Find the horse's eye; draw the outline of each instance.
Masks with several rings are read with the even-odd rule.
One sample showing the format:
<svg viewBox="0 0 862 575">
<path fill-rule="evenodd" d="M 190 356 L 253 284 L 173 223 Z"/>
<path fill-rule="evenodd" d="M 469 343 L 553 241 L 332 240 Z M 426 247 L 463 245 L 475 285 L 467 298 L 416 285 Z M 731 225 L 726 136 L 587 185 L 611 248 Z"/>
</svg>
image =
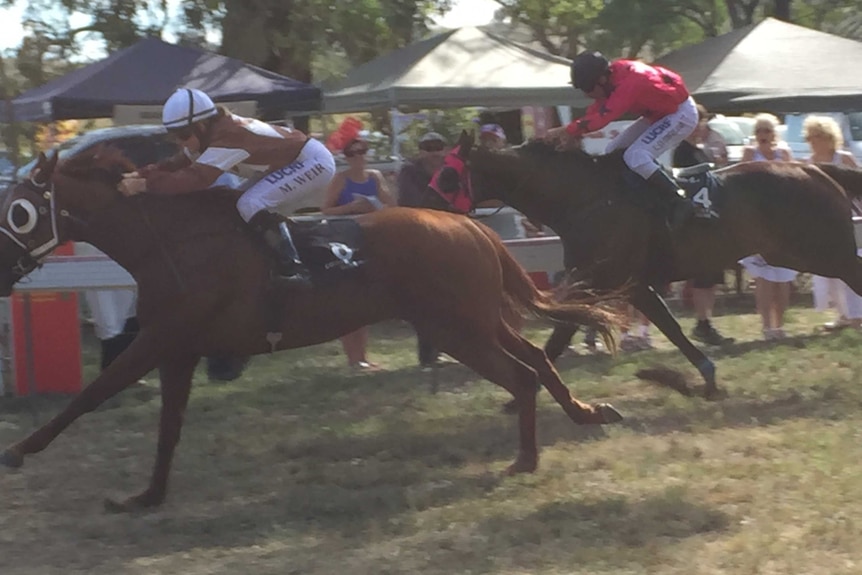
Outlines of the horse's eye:
<svg viewBox="0 0 862 575">
<path fill-rule="evenodd" d="M 23 199 L 18 199 L 13 201 L 8 214 L 7 221 L 12 231 L 21 234 L 26 234 L 32 231 L 35 227 L 38 221 L 38 216 L 35 207 L 30 201 Z"/>
</svg>

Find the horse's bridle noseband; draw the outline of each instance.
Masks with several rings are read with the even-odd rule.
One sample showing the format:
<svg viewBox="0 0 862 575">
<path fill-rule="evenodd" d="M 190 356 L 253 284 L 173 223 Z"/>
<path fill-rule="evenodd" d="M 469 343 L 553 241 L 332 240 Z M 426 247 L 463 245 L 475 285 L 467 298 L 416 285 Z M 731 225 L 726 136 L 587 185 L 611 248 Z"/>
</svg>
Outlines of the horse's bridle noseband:
<svg viewBox="0 0 862 575">
<path fill-rule="evenodd" d="M 0 222 L 0 233 L 4 234 L 24 252 L 12 268 L 12 272 L 20 277 L 24 277 L 39 267 L 46 256 L 60 244 L 57 223 L 57 214 L 53 182 L 37 183 L 32 176 L 25 185 L 32 186 L 42 199 L 47 201 L 47 205 L 34 206 L 27 200 L 21 200 L 21 206 L 29 206 L 28 212 L 33 216 L 37 213 L 41 215 L 50 214 L 51 234 L 48 240 L 40 245 L 30 248 L 21 240 L 17 236 L 13 230 L 17 226 L 11 221 L 13 208 L 18 199 L 12 201 L 6 211 L 4 220 Z M 30 233 L 33 228 L 21 232 L 21 234 Z"/>
</svg>

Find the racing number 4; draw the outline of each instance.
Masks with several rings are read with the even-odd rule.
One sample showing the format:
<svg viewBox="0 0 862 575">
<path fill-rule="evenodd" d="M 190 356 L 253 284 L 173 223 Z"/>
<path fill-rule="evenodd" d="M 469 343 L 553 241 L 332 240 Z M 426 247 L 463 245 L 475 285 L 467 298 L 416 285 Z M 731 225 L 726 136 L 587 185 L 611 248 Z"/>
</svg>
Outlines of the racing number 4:
<svg viewBox="0 0 862 575">
<path fill-rule="evenodd" d="M 704 185 L 692 198 L 692 202 L 699 205 L 703 207 L 704 210 L 708 212 L 711 208 L 712 203 L 709 197 L 709 193 L 708 188 Z"/>
</svg>

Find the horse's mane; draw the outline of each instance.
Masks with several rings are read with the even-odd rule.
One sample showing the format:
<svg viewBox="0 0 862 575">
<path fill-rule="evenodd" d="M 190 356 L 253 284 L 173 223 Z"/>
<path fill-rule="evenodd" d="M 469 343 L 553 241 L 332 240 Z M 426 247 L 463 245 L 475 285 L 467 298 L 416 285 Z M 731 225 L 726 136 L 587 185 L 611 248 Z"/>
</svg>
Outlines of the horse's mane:
<svg viewBox="0 0 862 575">
<path fill-rule="evenodd" d="M 850 197 L 856 199 L 862 198 L 862 168 L 831 164 L 817 163 L 817 167 L 839 183 Z"/>
<path fill-rule="evenodd" d="M 59 173 L 68 177 L 84 180 L 94 180 L 103 182 L 114 188 L 123 179 L 123 174 L 133 172 L 137 169 L 134 163 L 123 154 L 122 150 L 116 147 L 108 145 L 100 145 L 61 162 L 58 166 Z M 210 202 L 221 200 L 228 202 L 235 202 L 240 192 L 228 187 L 219 186 L 169 197 L 171 202 L 196 202 L 202 200 Z M 161 202 L 168 197 L 147 194 L 147 201 Z"/>
<path fill-rule="evenodd" d="M 60 174 L 77 179 L 93 179 L 102 181 L 115 186 L 121 181 L 124 173 L 133 172 L 136 168 L 133 162 L 127 158 L 119 148 L 105 145 L 100 145 L 60 162 L 57 168 Z"/>
<path fill-rule="evenodd" d="M 618 165 L 622 160 L 623 149 L 601 155 L 593 155 L 579 148 L 559 149 L 556 145 L 540 139 L 528 140 L 522 144 L 511 148 L 516 154 L 525 157 L 547 160 L 563 164 L 583 166 L 589 164 L 598 166 L 611 165 Z"/>
</svg>

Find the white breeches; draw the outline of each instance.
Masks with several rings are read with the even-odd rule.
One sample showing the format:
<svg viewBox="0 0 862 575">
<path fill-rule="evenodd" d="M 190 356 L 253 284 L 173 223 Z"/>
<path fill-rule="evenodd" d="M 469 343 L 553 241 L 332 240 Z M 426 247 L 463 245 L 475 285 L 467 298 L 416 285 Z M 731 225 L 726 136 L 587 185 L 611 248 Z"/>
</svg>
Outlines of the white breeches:
<svg viewBox="0 0 862 575">
<path fill-rule="evenodd" d="M 247 222 L 257 213 L 263 210 L 275 211 L 285 214 L 289 214 L 299 208 L 304 207 L 311 196 L 324 193 L 336 171 L 335 161 L 330 151 L 320 141 L 310 138 L 294 162 L 284 167 L 275 170 L 263 177 L 248 189 L 237 202 L 237 208 L 243 219 Z"/>
<path fill-rule="evenodd" d="M 645 179 L 649 178 L 659 167 L 657 158 L 678 145 L 694 131 L 698 123 L 698 113 L 694 100 L 690 97 L 681 103 L 676 111 L 654 122 L 642 117 L 633 123 L 609 143 L 606 153 L 622 148 L 627 148 L 623 156 L 625 162 L 630 169 Z"/>
</svg>

